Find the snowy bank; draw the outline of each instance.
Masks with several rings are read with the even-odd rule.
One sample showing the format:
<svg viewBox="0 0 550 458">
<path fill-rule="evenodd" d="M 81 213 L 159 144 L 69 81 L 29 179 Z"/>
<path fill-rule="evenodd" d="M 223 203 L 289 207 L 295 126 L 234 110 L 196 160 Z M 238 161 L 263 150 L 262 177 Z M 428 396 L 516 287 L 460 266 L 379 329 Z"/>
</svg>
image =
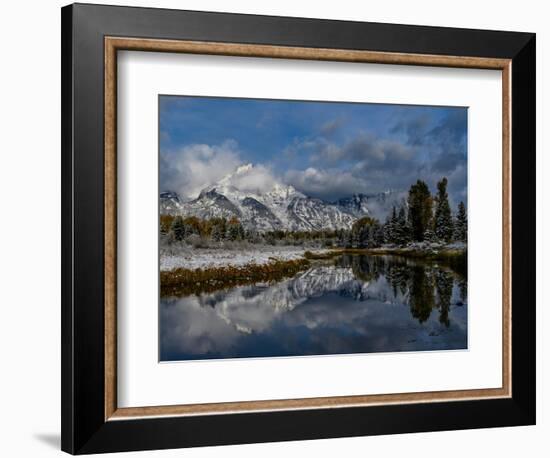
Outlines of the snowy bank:
<svg viewBox="0 0 550 458">
<path fill-rule="evenodd" d="M 305 251 L 312 251 L 311 248 L 307 248 L 290 246 L 259 246 L 238 250 L 193 248 L 183 249 L 178 252 L 161 251 L 160 260 L 160 271 L 167 271 L 179 268 L 192 269 L 233 266 L 236 267 L 251 264 L 261 265 L 276 261 L 283 261 L 303 259 Z M 325 253 L 330 250 L 312 250 L 316 253 Z"/>
</svg>

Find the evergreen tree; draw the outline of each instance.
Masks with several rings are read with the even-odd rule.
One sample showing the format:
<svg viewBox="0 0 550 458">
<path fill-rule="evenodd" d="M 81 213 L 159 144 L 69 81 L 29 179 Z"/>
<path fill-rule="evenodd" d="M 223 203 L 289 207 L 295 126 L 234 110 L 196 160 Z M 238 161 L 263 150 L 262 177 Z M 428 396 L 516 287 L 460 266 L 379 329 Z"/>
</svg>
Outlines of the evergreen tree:
<svg viewBox="0 0 550 458">
<path fill-rule="evenodd" d="M 397 218 L 397 214 L 395 206 L 392 209 L 392 213 L 386 222 L 384 230 L 384 236 L 386 243 L 392 244 L 397 242 L 396 241 Z"/>
<path fill-rule="evenodd" d="M 213 240 L 218 241 L 222 240 L 225 236 L 227 223 L 226 219 L 222 217 L 214 217 L 209 220 L 202 222 L 203 229 L 204 235 L 212 238 Z"/>
<path fill-rule="evenodd" d="M 237 230 L 238 232 L 238 239 L 240 240 L 244 240 L 245 236 L 245 231 L 243 226 L 239 221 Z"/>
<path fill-rule="evenodd" d="M 351 244 L 352 248 L 364 248 L 363 243 L 362 230 L 358 230 L 356 231 L 352 231 L 351 236 Z"/>
<path fill-rule="evenodd" d="M 185 225 L 181 216 L 178 216 L 172 221 L 171 230 L 174 235 L 174 238 L 179 241 L 181 241 L 185 239 L 187 235 Z"/>
<path fill-rule="evenodd" d="M 448 201 L 447 186 L 447 178 L 444 178 L 436 184 L 438 190 L 436 198 L 436 204 L 434 222 L 434 231 L 436 236 L 441 240 L 447 242 L 451 241 L 453 234 L 453 224 L 450 206 Z"/>
<path fill-rule="evenodd" d="M 424 241 L 429 242 L 436 242 L 436 237 L 434 231 L 430 228 L 429 228 L 425 231 L 424 236 Z"/>
<path fill-rule="evenodd" d="M 384 243 L 384 235 L 382 231 L 382 227 L 378 221 L 375 221 L 369 228 L 367 236 L 367 240 L 366 245 L 369 248 L 374 248 L 378 247 Z"/>
<path fill-rule="evenodd" d="M 337 243 L 339 247 L 344 247 L 345 249 L 346 243 L 346 231 L 343 229 L 342 229 L 338 231 L 337 238 Z"/>
<path fill-rule="evenodd" d="M 345 247 L 348 248 L 353 248 L 353 242 L 352 235 L 351 231 L 346 231 L 346 242 Z"/>
<path fill-rule="evenodd" d="M 377 224 L 373 235 L 376 246 L 377 247 L 381 246 L 384 242 L 385 241 L 383 225 Z"/>
<path fill-rule="evenodd" d="M 237 225 L 233 224 L 229 224 L 227 229 L 226 236 L 228 240 L 233 241 L 237 240 L 238 236 L 238 234 Z"/>
<path fill-rule="evenodd" d="M 422 241 L 424 237 L 424 234 L 429 225 L 432 218 L 432 198 L 427 184 L 423 180 L 418 180 L 417 183 L 411 186 L 408 197 L 409 215 L 408 219 L 411 227 L 411 231 L 412 239 L 416 241 Z"/>
<path fill-rule="evenodd" d="M 383 243 L 383 230 L 378 220 L 370 217 L 362 217 L 353 224 L 351 232 L 352 236 L 352 245 L 356 248 L 371 248 L 379 246 Z"/>
<path fill-rule="evenodd" d="M 391 236 L 391 217 L 388 217 L 385 222 L 382 229 L 383 237 L 383 242 L 386 243 L 392 243 L 390 242 Z"/>
<path fill-rule="evenodd" d="M 405 208 L 401 207 L 398 214 L 395 227 L 395 243 L 402 245 L 406 245 L 410 240 L 410 228 L 407 221 Z"/>
<path fill-rule="evenodd" d="M 241 240 L 244 238 L 244 229 L 242 225 L 238 219 L 232 218 L 227 225 L 227 230 L 226 235 L 227 239 L 232 241 Z"/>
<path fill-rule="evenodd" d="M 274 237 L 272 233 L 270 232 L 268 232 L 263 235 L 265 243 L 271 245 L 275 245 L 276 242 Z"/>
<path fill-rule="evenodd" d="M 454 235 L 455 240 L 463 242 L 467 242 L 467 218 L 465 206 L 463 202 L 460 202 L 458 206 L 458 210 L 456 218 L 455 226 Z"/>
<path fill-rule="evenodd" d="M 352 238 L 351 231 L 347 230 L 343 230 L 342 232 L 341 245 L 344 248 L 352 248 Z"/>
<path fill-rule="evenodd" d="M 211 234 L 211 238 L 215 241 L 217 242 L 222 241 L 225 235 L 225 233 L 221 224 L 215 224 L 212 228 Z"/>
<path fill-rule="evenodd" d="M 260 239 L 260 237 L 258 233 L 254 230 L 251 230 L 249 229 L 245 231 L 245 240 L 246 240 L 250 243 L 256 244 L 254 243 L 259 243 Z"/>
<path fill-rule="evenodd" d="M 198 237 L 200 233 L 198 230 L 195 226 L 184 221 L 183 224 L 183 238 L 187 238 L 192 235 L 197 235 Z"/>
</svg>

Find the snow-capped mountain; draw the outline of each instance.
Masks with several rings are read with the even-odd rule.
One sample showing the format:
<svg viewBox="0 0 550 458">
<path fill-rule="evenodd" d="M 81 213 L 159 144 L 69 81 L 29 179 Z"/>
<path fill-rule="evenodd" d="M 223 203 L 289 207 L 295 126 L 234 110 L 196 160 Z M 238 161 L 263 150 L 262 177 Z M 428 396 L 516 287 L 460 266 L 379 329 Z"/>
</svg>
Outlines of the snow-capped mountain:
<svg viewBox="0 0 550 458">
<path fill-rule="evenodd" d="M 176 193 L 169 191 L 162 192 L 160 196 L 160 212 L 166 214 L 178 214 L 203 218 L 223 217 L 228 218 L 237 217 L 247 229 L 263 232 L 277 230 L 290 230 L 299 231 L 349 229 L 355 220 L 366 215 L 378 217 L 382 207 L 386 207 L 385 203 L 396 199 L 392 192 L 392 199 L 387 198 L 389 194 L 366 195 L 360 194 L 334 202 L 328 202 L 307 196 L 297 190 L 292 186 L 276 181 L 254 185 L 261 176 L 252 164 L 246 164 L 238 167 L 235 171 L 225 176 L 217 182 L 203 189 L 197 198 L 183 203 Z M 381 220 L 388 212 L 384 211 Z"/>
<path fill-rule="evenodd" d="M 181 202 L 179 197 L 176 192 L 169 191 L 165 191 L 160 193 L 160 214 L 176 214 L 180 213 L 181 209 Z"/>
</svg>

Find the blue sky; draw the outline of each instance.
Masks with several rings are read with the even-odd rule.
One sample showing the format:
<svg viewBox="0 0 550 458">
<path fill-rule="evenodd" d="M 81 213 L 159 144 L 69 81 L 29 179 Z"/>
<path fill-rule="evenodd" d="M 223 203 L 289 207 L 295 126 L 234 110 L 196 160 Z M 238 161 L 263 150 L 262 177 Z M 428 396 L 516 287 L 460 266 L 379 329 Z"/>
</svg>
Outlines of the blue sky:
<svg viewBox="0 0 550 458">
<path fill-rule="evenodd" d="M 467 173 L 467 108 L 353 103 L 170 96 L 160 96 L 160 190 L 175 190 L 185 198 L 195 198 L 199 191 L 243 163 L 252 163 L 277 180 L 293 185 L 305 194 L 329 200 L 357 193 L 372 193 L 392 189 L 405 191 L 418 179 L 425 180 L 434 193 L 436 182 L 445 175 L 449 181 L 449 192 L 454 204 L 466 199 Z"/>
</svg>

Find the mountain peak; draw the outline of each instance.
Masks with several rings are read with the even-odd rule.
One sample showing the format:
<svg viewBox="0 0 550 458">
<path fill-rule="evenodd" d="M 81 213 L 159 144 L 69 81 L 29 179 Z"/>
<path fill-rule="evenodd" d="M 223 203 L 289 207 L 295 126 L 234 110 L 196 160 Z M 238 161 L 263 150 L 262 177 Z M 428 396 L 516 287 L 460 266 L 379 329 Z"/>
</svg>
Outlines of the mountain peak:
<svg viewBox="0 0 550 458">
<path fill-rule="evenodd" d="M 246 163 L 238 166 L 230 172 L 225 175 L 216 183 L 212 186 L 218 185 L 216 186 L 232 185 L 236 179 L 238 180 L 256 170 L 257 170 L 252 163 Z"/>
<path fill-rule="evenodd" d="M 241 174 L 246 173 L 253 169 L 253 167 L 254 167 L 252 163 L 248 163 L 240 165 L 235 169 L 234 174 Z"/>
<path fill-rule="evenodd" d="M 251 163 L 243 163 L 234 169 L 218 181 L 203 189 L 203 191 L 215 190 L 232 200 L 241 200 L 246 197 L 252 197 L 263 201 L 267 199 L 269 201 L 274 198 L 280 201 L 283 199 L 288 199 L 294 196 L 303 197 L 293 186 L 287 185 L 272 174 L 271 170 L 261 165 L 255 165 Z"/>
<path fill-rule="evenodd" d="M 160 193 L 160 197 L 161 199 L 172 200 L 179 203 L 180 202 L 180 198 L 178 194 L 176 192 L 167 190 L 169 191 L 161 191 Z"/>
</svg>

